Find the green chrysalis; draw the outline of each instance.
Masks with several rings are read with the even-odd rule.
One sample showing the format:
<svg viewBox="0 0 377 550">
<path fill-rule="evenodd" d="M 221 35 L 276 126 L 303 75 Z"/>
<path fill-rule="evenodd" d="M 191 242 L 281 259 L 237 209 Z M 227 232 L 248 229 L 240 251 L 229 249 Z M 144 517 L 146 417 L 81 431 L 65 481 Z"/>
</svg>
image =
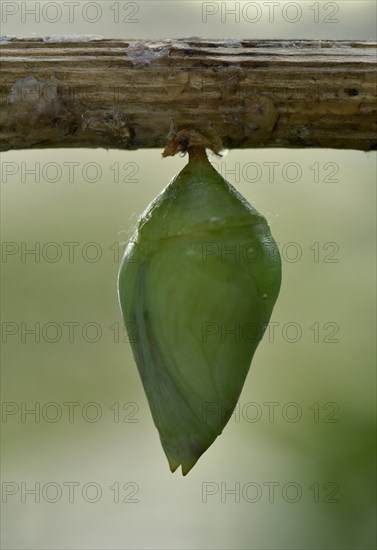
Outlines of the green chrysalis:
<svg viewBox="0 0 377 550">
<path fill-rule="evenodd" d="M 149 206 L 139 219 L 137 227 L 127 247 L 120 267 L 118 285 L 119 299 L 126 328 L 131 336 L 138 332 L 131 345 L 155 424 L 173 473 L 181 464 L 183 475 L 187 474 L 199 458 L 222 432 L 236 405 L 256 349 L 268 323 L 279 292 L 281 280 L 281 265 L 280 256 L 266 220 L 212 167 L 202 147 L 189 147 L 189 162 Z"/>
</svg>

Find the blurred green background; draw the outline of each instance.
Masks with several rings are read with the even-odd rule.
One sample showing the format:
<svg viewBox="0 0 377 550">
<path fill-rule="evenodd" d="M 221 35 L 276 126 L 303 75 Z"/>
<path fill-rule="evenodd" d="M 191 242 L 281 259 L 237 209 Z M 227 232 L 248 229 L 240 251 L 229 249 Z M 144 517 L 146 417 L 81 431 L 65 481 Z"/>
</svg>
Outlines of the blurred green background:
<svg viewBox="0 0 377 550">
<path fill-rule="evenodd" d="M 267 219 L 283 256 L 283 283 L 270 328 L 256 354 L 236 412 L 221 435 L 185 479 L 169 471 L 124 332 L 116 294 L 116 280 L 121 250 L 142 211 L 187 161 L 184 157 L 161 159 L 161 151 L 49 150 L 19 151 L 2 154 L 3 176 L 1 191 L 2 225 L 1 302 L 2 356 L 2 547 L 8 549 L 335 549 L 375 549 L 375 290 L 376 154 L 351 151 L 267 149 L 230 151 L 223 159 L 211 158 L 219 170 Z M 324 22 L 325 3 L 319 2 L 319 23 L 314 22 L 313 2 L 296 2 L 302 9 L 302 18 L 294 24 L 286 22 L 281 14 L 286 2 L 280 2 L 273 23 L 265 13 L 255 26 L 227 18 L 223 24 L 219 14 L 202 23 L 202 2 L 138 2 L 138 24 L 111 23 L 110 3 L 100 2 L 104 17 L 96 25 L 83 21 L 28 24 L 10 18 L 2 33 L 18 35 L 87 33 L 129 38 L 189 36 L 249 38 L 256 37 L 373 39 L 375 34 L 374 2 L 328 2 L 337 9 L 338 23 Z M 69 178 L 68 163 L 76 163 L 74 177 Z M 271 163 L 276 163 L 274 175 L 269 178 Z M 39 175 L 28 173 L 36 164 Z"/>
</svg>

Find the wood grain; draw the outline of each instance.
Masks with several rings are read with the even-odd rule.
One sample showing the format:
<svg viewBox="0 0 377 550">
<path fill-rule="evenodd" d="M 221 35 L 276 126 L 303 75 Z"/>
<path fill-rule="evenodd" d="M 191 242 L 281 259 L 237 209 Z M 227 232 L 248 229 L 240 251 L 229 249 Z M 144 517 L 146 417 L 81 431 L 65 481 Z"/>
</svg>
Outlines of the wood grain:
<svg viewBox="0 0 377 550">
<path fill-rule="evenodd" d="M 29 39 L 4 39 L 1 44 L 1 65 L 0 150 L 31 148 L 73 147 L 98 147 L 128 149 L 164 147 L 175 129 L 192 128 L 211 138 L 220 138 L 225 148 L 288 147 L 312 147 L 369 150 L 377 148 L 376 43 L 351 41 L 304 41 L 169 39 L 157 41 L 145 40 L 86 39 L 72 37 L 72 41 L 37 38 Z"/>
</svg>

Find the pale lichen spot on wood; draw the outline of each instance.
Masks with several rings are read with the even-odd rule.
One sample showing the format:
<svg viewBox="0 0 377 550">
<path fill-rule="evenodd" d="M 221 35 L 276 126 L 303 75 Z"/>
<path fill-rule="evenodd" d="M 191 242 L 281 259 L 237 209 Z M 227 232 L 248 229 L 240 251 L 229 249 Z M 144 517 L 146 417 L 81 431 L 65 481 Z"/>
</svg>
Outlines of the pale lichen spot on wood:
<svg viewBox="0 0 377 550">
<path fill-rule="evenodd" d="M 143 41 L 137 41 L 129 44 L 126 50 L 127 58 L 131 60 L 133 64 L 137 66 L 144 65 L 148 65 L 155 61 L 165 57 L 169 56 L 170 49 L 170 45 L 165 42 L 157 43 L 152 46 Z"/>
<path fill-rule="evenodd" d="M 54 75 L 43 81 L 31 76 L 16 80 L 6 98 L 6 103 L 19 107 L 30 108 L 40 114 L 47 115 L 56 115 L 62 110 L 63 106 L 58 95 L 58 80 Z"/>
<path fill-rule="evenodd" d="M 49 35 L 41 37 L 41 40 L 44 42 L 58 43 L 85 42 L 89 42 L 97 40 L 103 40 L 103 37 L 98 35 L 78 35 L 72 36 L 68 35 Z"/>
<path fill-rule="evenodd" d="M 14 35 L 4 35 L 0 36 L 0 43 L 6 43 L 11 42 L 16 39 L 16 36 Z"/>
</svg>

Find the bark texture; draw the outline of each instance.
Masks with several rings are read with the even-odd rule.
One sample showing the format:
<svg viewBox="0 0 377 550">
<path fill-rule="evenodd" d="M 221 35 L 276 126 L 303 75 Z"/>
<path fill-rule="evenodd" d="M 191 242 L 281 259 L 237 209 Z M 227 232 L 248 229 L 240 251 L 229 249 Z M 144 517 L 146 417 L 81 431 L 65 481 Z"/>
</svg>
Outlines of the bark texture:
<svg viewBox="0 0 377 550">
<path fill-rule="evenodd" d="M 0 149 L 71 147 L 98 147 L 128 149 L 165 147 L 175 131 L 185 128 L 197 130 L 211 140 L 221 140 L 225 148 L 288 147 L 317 147 L 368 150 L 377 149 L 376 43 L 344 41 L 305 41 L 166 39 L 160 41 L 104 39 L 77 37 L 58 39 L 47 38 L 11 39 L 5 37 L 1 43 L 2 64 L 1 68 Z"/>
</svg>

